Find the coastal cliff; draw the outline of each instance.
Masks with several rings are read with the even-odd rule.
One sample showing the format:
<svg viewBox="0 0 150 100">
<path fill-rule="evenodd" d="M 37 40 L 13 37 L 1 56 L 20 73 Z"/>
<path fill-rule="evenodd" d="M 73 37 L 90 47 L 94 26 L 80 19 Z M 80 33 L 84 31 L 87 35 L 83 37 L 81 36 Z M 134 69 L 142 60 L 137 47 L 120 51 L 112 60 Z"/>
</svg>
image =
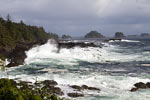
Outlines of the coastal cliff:
<svg viewBox="0 0 150 100">
<path fill-rule="evenodd" d="M 24 60 L 26 57 L 25 51 L 29 50 L 31 48 L 35 45 L 40 45 L 46 43 L 48 39 L 52 38 L 56 39 L 59 37 L 56 34 L 50 33 L 45 32 L 44 28 L 42 27 L 32 26 L 24 24 L 24 22 L 22 21 L 18 22 L 20 23 L 13 22 L 10 20 L 10 16 L 8 14 L 7 19 L 7 20 L 2 19 L 4 18 L 0 18 L 0 58 L 4 57 L 7 58 L 10 63 L 6 66 L 9 67 L 21 65 L 24 63 Z"/>
</svg>

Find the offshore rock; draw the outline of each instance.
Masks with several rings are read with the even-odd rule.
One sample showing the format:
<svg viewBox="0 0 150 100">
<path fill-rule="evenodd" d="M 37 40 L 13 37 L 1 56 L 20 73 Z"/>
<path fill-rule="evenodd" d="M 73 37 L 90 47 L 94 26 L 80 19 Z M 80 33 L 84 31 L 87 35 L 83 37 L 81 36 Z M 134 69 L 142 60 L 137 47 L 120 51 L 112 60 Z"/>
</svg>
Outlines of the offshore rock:
<svg viewBox="0 0 150 100">
<path fill-rule="evenodd" d="M 101 47 L 94 44 L 95 43 L 91 43 L 77 42 L 78 43 L 72 42 L 59 42 L 58 45 L 58 49 L 65 48 L 69 49 L 75 47 L 83 47 L 81 48 L 90 47 Z"/>
<path fill-rule="evenodd" d="M 82 90 L 86 90 L 84 89 L 89 90 L 96 91 L 100 91 L 100 89 L 95 87 L 90 87 L 86 85 L 79 86 L 77 85 L 71 85 L 70 87 L 79 91 Z"/>
<path fill-rule="evenodd" d="M 146 83 L 140 82 L 133 85 L 137 88 L 146 89 L 147 87 L 147 85 L 145 84 Z"/>
<path fill-rule="evenodd" d="M 142 82 L 141 82 L 134 84 L 135 88 L 133 88 L 129 91 L 134 92 L 140 89 L 146 89 L 150 88 L 150 82 L 147 82 L 146 84 Z"/>
</svg>

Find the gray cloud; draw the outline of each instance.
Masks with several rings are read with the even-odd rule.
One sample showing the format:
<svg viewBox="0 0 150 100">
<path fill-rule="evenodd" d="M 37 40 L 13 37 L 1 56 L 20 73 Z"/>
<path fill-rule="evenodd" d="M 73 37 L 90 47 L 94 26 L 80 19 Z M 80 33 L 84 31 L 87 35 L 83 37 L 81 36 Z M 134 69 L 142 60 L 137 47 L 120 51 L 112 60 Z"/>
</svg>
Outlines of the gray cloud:
<svg viewBox="0 0 150 100">
<path fill-rule="evenodd" d="M 4 17 L 5 16 L 9 13 L 14 21 L 18 21 L 22 19 L 27 24 L 43 26 L 47 31 L 54 32 L 60 34 L 68 34 L 73 35 L 75 36 L 80 35 L 80 36 L 85 34 L 89 31 L 92 30 L 96 30 L 104 34 L 105 35 L 110 35 L 114 34 L 114 32 L 118 31 L 122 31 L 128 34 L 132 34 L 144 32 L 150 32 L 150 19 L 149 21 L 150 15 L 150 0 L 0 0 L 0 15 Z"/>
</svg>

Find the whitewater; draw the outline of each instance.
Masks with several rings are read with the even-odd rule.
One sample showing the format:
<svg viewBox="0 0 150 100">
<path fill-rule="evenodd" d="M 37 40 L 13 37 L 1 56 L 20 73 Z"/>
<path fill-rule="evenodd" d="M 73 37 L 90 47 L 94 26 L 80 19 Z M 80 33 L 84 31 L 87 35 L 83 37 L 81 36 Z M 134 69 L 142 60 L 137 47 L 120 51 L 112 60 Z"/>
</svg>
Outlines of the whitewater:
<svg viewBox="0 0 150 100">
<path fill-rule="evenodd" d="M 60 87 L 65 94 L 61 97 L 64 97 L 76 100 L 150 100 L 150 90 L 148 89 L 143 90 L 139 90 L 135 92 L 130 92 L 131 88 L 133 88 L 135 83 L 140 82 L 150 82 L 150 51 L 149 40 L 131 40 L 115 41 L 117 42 L 111 41 L 106 43 L 98 40 L 94 41 L 95 44 L 101 44 L 103 47 L 88 47 L 84 48 L 78 47 L 70 48 L 72 49 L 62 48 L 58 53 L 58 49 L 56 44 L 53 40 L 49 40 L 46 44 L 32 48 L 28 51 L 26 51 L 27 59 L 26 57 L 24 65 L 17 66 L 13 68 L 9 68 L 6 72 L 0 72 L 0 78 L 5 77 L 17 80 L 29 81 L 34 82 L 37 80 L 39 81 L 46 80 L 54 80 L 58 82 L 58 87 Z M 71 85 L 86 85 L 98 88 L 102 90 L 100 92 L 94 91 L 85 90 L 78 92 L 85 95 L 84 97 L 74 98 L 67 97 L 67 93 L 76 92 L 68 86 Z M 78 42 L 82 40 L 74 40 Z M 89 39 L 88 42 L 92 42 Z"/>
</svg>

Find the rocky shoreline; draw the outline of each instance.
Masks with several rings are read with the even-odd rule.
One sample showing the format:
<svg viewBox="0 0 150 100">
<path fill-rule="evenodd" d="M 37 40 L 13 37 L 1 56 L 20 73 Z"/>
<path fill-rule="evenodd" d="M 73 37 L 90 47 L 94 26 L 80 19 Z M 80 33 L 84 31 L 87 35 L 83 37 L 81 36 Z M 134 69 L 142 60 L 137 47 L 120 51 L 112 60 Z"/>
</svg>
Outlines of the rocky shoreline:
<svg viewBox="0 0 150 100">
<path fill-rule="evenodd" d="M 0 96 L 0 99 L 3 98 L 6 98 L 10 100 L 20 100 L 18 97 L 22 98 L 21 100 L 68 100 L 68 99 L 63 97 L 65 94 L 58 85 L 58 83 L 56 81 L 52 80 L 36 81 L 35 83 L 24 81 L 20 81 L 18 80 L 16 81 L 12 79 L 3 78 L 1 79 L 0 80 L 0 94 L 4 94 L 3 96 Z M 91 91 L 97 91 L 99 94 L 100 90 L 101 89 L 94 87 L 90 87 L 86 85 L 79 86 L 77 85 L 70 85 L 72 86 L 67 85 L 74 90 L 73 91 L 73 92 L 66 93 L 67 97 L 71 99 L 72 98 L 83 97 L 86 95 L 80 91 L 86 90 Z M 7 94 L 5 94 L 3 92 L 3 88 Z M 6 95 L 10 95 L 9 97 L 5 97 Z M 18 95 L 19 96 L 14 96 L 14 95 Z M 15 92 L 15 93 L 13 92 L 14 90 Z M 30 99 L 33 98 L 35 99 Z M 7 99 L 3 99 L 5 100 Z"/>
<path fill-rule="evenodd" d="M 32 48 L 38 45 L 42 45 L 46 43 L 48 41 L 46 40 L 41 40 L 39 41 L 38 41 L 30 43 L 26 42 L 22 43 L 17 43 L 16 47 L 14 49 L 10 49 L 8 50 L 4 48 L 0 49 L 0 54 L 3 54 L 8 60 L 10 63 L 5 67 L 12 67 L 17 66 L 25 64 L 24 63 L 25 58 L 27 57 L 25 51 L 27 51 Z M 64 42 L 66 43 L 54 40 L 57 42 L 55 42 L 57 46 L 58 50 L 58 54 L 60 50 L 60 49 L 64 48 L 71 49 L 69 48 L 79 47 L 83 48 L 88 47 L 101 47 L 99 46 L 98 46 L 93 43 L 77 42 L 78 43 L 72 42 Z"/>
<path fill-rule="evenodd" d="M 16 47 L 14 48 L 9 49 L 5 48 L 1 48 L 0 51 L 0 55 L 1 53 L 4 57 L 5 55 L 5 57 L 10 63 L 5 67 L 12 67 L 22 65 L 24 64 L 24 59 L 27 57 L 25 51 L 27 51 L 37 45 L 41 45 L 46 43 L 48 41 L 46 40 L 39 40 L 41 41 L 32 42 L 28 43 L 28 42 L 21 43 L 17 43 Z"/>
</svg>

